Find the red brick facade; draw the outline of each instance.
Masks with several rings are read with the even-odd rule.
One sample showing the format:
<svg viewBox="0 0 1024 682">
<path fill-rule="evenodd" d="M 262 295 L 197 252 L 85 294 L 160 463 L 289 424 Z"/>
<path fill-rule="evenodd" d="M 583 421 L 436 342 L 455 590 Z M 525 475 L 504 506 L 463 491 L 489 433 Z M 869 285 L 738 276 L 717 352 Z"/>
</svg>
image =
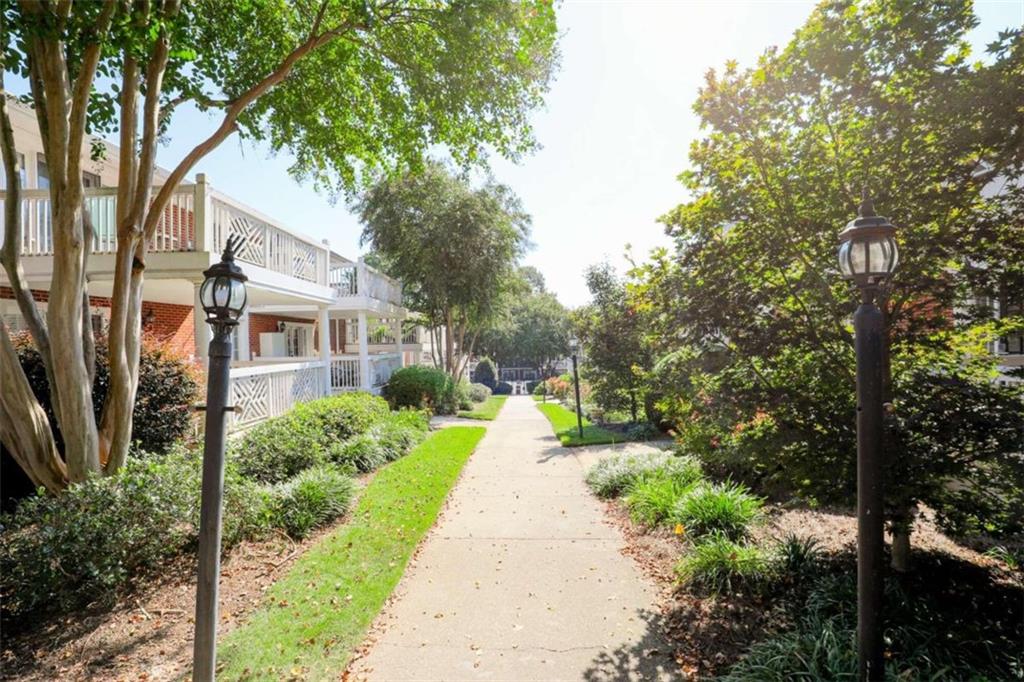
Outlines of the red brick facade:
<svg viewBox="0 0 1024 682">
<path fill-rule="evenodd" d="M 178 351 L 187 356 L 195 355 L 195 332 L 192 306 L 157 302 L 143 301 L 142 308 L 142 330 L 167 343 Z M 108 297 L 89 296 L 89 306 L 109 309 L 112 303 Z M 34 300 L 43 303 L 48 301 L 48 292 L 44 290 L 32 290 Z M 14 299 L 13 290 L 5 286 L 0 286 L 0 299 Z"/>
</svg>

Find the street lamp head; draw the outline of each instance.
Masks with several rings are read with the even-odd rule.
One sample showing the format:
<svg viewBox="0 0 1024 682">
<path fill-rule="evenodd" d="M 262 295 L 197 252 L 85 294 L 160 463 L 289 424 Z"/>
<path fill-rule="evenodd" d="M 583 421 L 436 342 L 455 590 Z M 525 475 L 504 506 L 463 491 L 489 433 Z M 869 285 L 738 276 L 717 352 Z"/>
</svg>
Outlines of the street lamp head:
<svg viewBox="0 0 1024 682">
<path fill-rule="evenodd" d="M 206 321 L 218 328 L 228 328 L 237 324 L 247 305 L 246 276 L 235 263 L 234 258 L 235 251 L 241 246 L 242 241 L 232 237 L 228 239 L 220 262 L 213 265 L 203 273 L 206 278 L 200 289 L 200 300 L 206 315 Z"/>
<path fill-rule="evenodd" d="M 856 219 L 849 222 L 840 235 L 840 244 L 838 252 L 839 263 L 843 277 L 854 282 L 861 287 L 874 287 L 892 275 L 898 263 L 898 250 L 895 238 L 895 228 L 888 219 L 875 214 L 873 204 L 865 189 Z"/>
<path fill-rule="evenodd" d="M 572 355 L 576 355 L 579 350 L 579 339 L 574 335 L 569 338 L 569 348 Z"/>
</svg>

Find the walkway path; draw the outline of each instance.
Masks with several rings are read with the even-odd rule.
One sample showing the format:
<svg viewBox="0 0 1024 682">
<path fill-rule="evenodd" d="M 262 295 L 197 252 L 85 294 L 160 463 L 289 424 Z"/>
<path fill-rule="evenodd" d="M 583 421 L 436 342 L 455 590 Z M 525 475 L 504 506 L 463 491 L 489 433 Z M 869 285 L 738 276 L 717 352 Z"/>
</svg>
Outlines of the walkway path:
<svg viewBox="0 0 1024 682">
<path fill-rule="evenodd" d="M 379 619 L 370 640 L 376 639 L 368 655 L 352 666 L 357 679 L 388 680 L 578 680 L 671 679 L 674 666 L 654 612 L 655 592 L 629 558 L 619 552 L 624 540 L 618 530 L 604 522 L 600 503 L 590 495 L 583 481 L 582 456 L 593 462 L 595 450 L 560 448 L 547 422 L 529 397 L 510 397 L 467 465 L 443 515 L 405 575 L 392 602 Z"/>
</svg>

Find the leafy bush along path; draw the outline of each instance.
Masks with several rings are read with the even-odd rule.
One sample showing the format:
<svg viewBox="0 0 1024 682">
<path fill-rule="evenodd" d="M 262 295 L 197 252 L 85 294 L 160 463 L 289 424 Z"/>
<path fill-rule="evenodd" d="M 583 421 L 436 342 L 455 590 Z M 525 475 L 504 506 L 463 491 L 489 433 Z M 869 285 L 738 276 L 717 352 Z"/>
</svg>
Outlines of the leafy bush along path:
<svg viewBox="0 0 1024 682">
<path fill-rule="evenodd" d="M 550 679 L 648 680 L 673 679 L 674 662 L 651 605 L 655 603 L 654 591 L 631 560 L 621 554 L 623 535 L 604 522 L 602 504 L 591 496 L 584 485 L 582 459 L 600 456 L 602 448 L 568 449 L 561 447 L 529 396 L 510 397 L 466 467 L 437 528 L 431 532 L 367 640 L 368 653 L 351 665 L 353 678 L 387 681 L 488 679 L 501 680 Z"/>
<path fill-rule="evenodd" d="M 585 418 L 583 420 L 583 437 L 580 439 L 576 414 L 557 403 L 537 403 L 538 408 L 550 422 L 553 430 L 563 446 L 567 447 L 589 445 L 612 444 L 626 441 L 623 436 L 594 425 Z"/>
<path fill-rule="evenodd" d="M 491 396 L 481 404 L 475 405 L 473 410 L 466 410 L 458 412 L 458 416 L 464 418 L 489 421 L 495 419 L 508 397 L 509 396 Z"/>
<path fill-rule="evenodd" d="M 455 427 L 438 431 L 406 457 L 382 469 L 362 493 L 350 523 L 345 524 L 301 557 L 286 575 L 268 591 L 266 605 L 251 616 L 247 624 L 229 634 L 219 649 L 220 679 L 279 679 L 291 676 L 305 676 L 311 679 L 336 678 L 347 663 L 351 652 L 398 581 L 417 543 L 433 524 L 450 488 L 486 430 L 479 427 Z"/>
</svg>

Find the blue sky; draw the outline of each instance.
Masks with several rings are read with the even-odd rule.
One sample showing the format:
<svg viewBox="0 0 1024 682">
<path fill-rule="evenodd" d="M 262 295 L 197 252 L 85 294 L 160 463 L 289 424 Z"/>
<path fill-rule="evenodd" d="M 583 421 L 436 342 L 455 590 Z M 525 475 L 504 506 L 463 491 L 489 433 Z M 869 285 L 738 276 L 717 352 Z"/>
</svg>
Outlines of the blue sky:
<svg viewBox="0 0 1024 682">
<path fill-rule="evenodd" d="M 814 7 L 812 2 L 752 1 L 630 1 L 570 0 L 559 7 L 562 64 L 544 108 L 532 117 L 541 150 L 515 165 L 498 158 L 491 163 L 496 179 L 514 188 L 533 217 L 533 248 L 524 261 L 539 268 L 564 305 L 577 306 L 589 298 L 581 274 L 587 265 L 607 259 L 621 267 L 626 243 L 637 257 L 666 242 L 656 218 L 687 198 L 675 178 L 687 166 L 687 146 L 701 134 L 692 106 L 707 69 L 734 58 L 747 67 L 769 45 L 784 45 Z M 341 204 L 334 206 L 310 187 L 297 184 L 286 172 L 291 160 L 285 154 L 275 158 L 233 136 L 197 165 L 215 187 L 302 232 L 330 240 L 333 248 L 352 258 L 358 254 L 359 223 Z M 185 109 L 173 120 L 170 142 L 160 149 L 158 163 L 170 167 L 215 126 L 215 118 Z M 979 47 L 992 40 L 1000 29 L 1024 24 L 1024 0 L 984 0 L 974 3 L 981 23 L 971 41 Z"/>
</svg>

